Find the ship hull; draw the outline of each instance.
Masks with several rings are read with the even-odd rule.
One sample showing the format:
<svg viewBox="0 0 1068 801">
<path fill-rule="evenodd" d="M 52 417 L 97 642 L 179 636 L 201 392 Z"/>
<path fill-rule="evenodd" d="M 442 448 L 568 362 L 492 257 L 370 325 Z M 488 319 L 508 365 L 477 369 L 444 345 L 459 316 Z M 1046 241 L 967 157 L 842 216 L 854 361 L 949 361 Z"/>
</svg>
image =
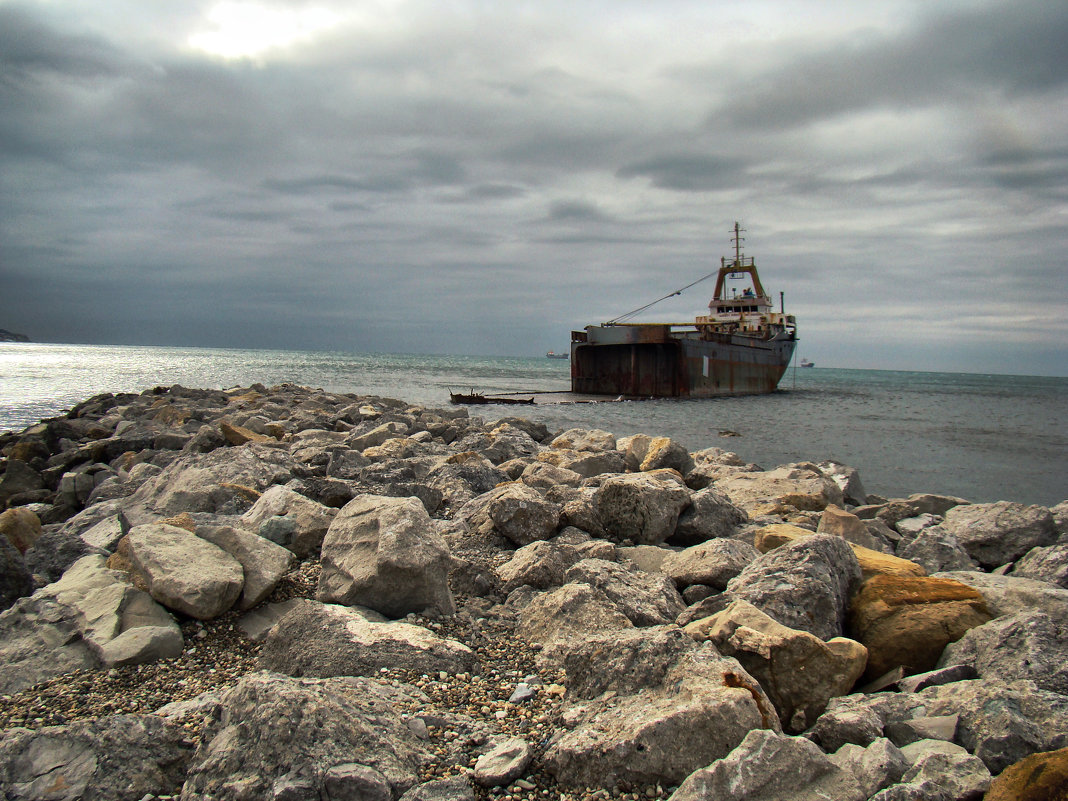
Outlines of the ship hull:
<svg viewBox="0 0 1068 801">
<path fill-rule="evenodd" d="M 770 393 L 775 390 L 793 355 L 796 339 L 789 333 L 770 339 L 737 335 L 713 335 L 707 338 L 696 331 L 674 331 L 667 325 L 591 326 L 573 336 L 571 359 L 573 393 L 639 397 L 708 397 Z"/>
</svg>

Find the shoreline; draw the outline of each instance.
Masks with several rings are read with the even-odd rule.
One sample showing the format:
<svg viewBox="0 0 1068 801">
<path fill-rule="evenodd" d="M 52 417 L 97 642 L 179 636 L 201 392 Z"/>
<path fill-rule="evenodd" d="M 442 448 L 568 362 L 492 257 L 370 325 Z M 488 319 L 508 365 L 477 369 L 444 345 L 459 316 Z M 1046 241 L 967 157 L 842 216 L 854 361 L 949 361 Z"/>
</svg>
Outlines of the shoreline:
<svg viewBox="0 0 1068 801">
<path fill-rule="evenodd" d="M 964 649 L 949 666 L 918 648 L 931 632 L 898 629 L 888 643 L 869 625 L 864 598 L 887 582 L 924 594 L 927 613 L 958 632 L 943 648 L 1027 610 L 1006 607 L 1007 584 L 1060 626 L 1068 613 L 1068 590 L 1050 559 L 1068 550 L 1068 505 L 977 504 L 938 494 L 892 499 L 868 495 L 855 469 L 829 461 L 759 470 L 718 447 L 692 453 L 655 433 L 620 438 L 596 428 L 555 431 L 522 418 L 522 408 L 429 408 L 382 397 L 325 392 L 289 384 L 218 391 L 173 387 L 85 399 L 68 414 L 0 437 L 8 576 L 26 575 L 0 615 L 0 647 L 9 662 L 0 672 L 0 758 L 9 771 L 44 731 L 59 741 L 85 740 L 85 725 L 122 729 L 159 725 L 176 738 L 173 753 L 156 743 L 145 758 L 179 766 L 136 797 L 226 797 L 245 769 L 237 752 L 220 762 L 210 755 L 236 734 L 224 721 L 246 713 L 265 741 L 296 721 L 297 709 L 318 710 L 339 744 L 349 737 L 329 711 L 357 705 L 380 741 L 369 769 L 343 769 L 330 749 L 265 767 L 275 792 L 299 773 L 349 785 L 374 781 L 394 798 L 639 798 L 698 799 L 690 775 L 711 766 L 727 772 L 758 734 L 784 748 L 799 748 L 850 788 L 865 780 L 840 746 L 894 748 L 919 765 L 929 762 L 898 735 L 900 725 L 956 706 L 959 723 L 915 740 L 949 742 L 980 784 L 1009 768 L 983 749 L 996 729 L 981 716 L 985 697 L 1028 698 L 1028 710 L 1042 709 L 1043 738 L 1019 756 L 1068 746 L 1068 720 L 1053 703 L 1068 687 L 1058 674 L 988 675 Z M 776 675 L 728 633 L 744 622 L 774 649 L 814 648 L 837 683 L 816 689 L 810 677 Z M 840 719 L 850 708 L 896 703 L 867 743 L 848 739 Z M 815 560 L 839 584 L 830 596 L 799 573 L 788 597 L 760 583 Z M 667 733 L 711 714 L 723 728 L 683 745 Z M 241 709 L 243 692 L 276 700 L 272 720 Z M 848 656 L 825 651 L 835 636 L 852 642 Z M 69 637 L 60 650 L 44 649 L 58 625 Z M 942 675 L 910 690 L 907 678 L 933 671 Z M 181 576 L 180 566 L 201 559 L 212 565 Z M 377 542 L 377 561 L 359 561 L 369 541 Z M 818 609 L 816 630 L 795 609 Z M 882 786 L 906 784 L 904 770 Z M 955 612 L 941 602 L 951 587 Z"/>
</svg>

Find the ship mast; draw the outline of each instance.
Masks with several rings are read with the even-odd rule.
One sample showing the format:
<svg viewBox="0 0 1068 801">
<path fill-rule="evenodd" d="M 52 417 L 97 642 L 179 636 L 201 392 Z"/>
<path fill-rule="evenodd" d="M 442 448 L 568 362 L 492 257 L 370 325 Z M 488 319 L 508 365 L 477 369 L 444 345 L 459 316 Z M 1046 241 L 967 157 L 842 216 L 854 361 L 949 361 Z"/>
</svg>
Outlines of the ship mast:
<svg viewBox="0 0 1068 801">
<path fill-rule="evenodd" d="M 741 231 L 739 223 L 735 220 L 734 227 L 734 235 L 731 241 L 735 244 L 735 266 L 741 266 L 742 259 L 741 252 L 741 243 L 745 240 L 740 235 Z"/>
</svg>

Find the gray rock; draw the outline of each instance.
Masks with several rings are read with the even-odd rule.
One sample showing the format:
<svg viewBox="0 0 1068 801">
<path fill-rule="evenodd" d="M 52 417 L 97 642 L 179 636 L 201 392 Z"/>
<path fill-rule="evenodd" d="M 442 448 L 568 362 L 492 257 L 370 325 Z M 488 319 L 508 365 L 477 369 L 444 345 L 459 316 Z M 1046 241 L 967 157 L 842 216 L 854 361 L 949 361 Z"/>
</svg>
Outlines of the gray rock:
<svg viewBox="0 0 1068 801">
<path fill-rule="evenodd" d="M 130 801 L 180 793 L 192 750 L 183 728 L 154 715 L 116 715 L 33 730 L 18 728 L 7 730 L 0 741 L 0 785 L 8 798 L 72 801 L 91 798 L 103 801 Z"/>
<path fill-rule="evenodd" d="M 673 622 L 685 608 L 685 604 L 671 580 L 665 576 L 646 573 L 623 564 L 600 559 L 583 559 L 567 570 L 564 577 L 567 583 L 584 583 L 596 588 L 612 601 L 635 626 L 652 626 Z"/>
<path fill-rule="evenodd" d="M 517 550 L 510 560 L 497 568 L 496 573 L 502 584 L 502 592 L 507 593 L 525 584 L 541 591 L 565 583 L 564 573 L 581 558 L 577 549 L 573 546 L 552 541 L 535 541 Z"/>
<path fill-rule="evenodd" d="M 693 771 L 730 753 L 753 728 L 779 729 L 778 718 L 758 684 L 735 660 L 720 657 L 708 645 L 687 655 L 668 673 L 660 686 L 623 697 L 608 694 L 577 709 L 576 727 L 557 736 L 542 758 L 547 769 L 564 786 L 574 788 L 597 787 L 610 789 L 622 783 L 642 785 L 679 783 Z"/>
<path fill-rule="evenodd" d="M 6 460 L 6 466 L 3 476 L 0 480 L 0 508 L 4 507 L 10 498 L 20 494 L 42 489 L 45 485 L 40 473 L 21 460 L 12 458 Z"/>
<path fill-rule="evenodd" d="M 412 788 L 401 797 L 398 801 L 476 801 L 473 789 L 465 778 L 459 777 L 437 780 L 425 783 Z"/>
<path fill-rule="evenodd" d="M 265 604 L 246 613 L 240 617 L 237 624 L 241 631 L 253 642 L 261 643 L 265 641 L 271 629 L 290 611 L 296 606 L 306 603 L 308 599 L 298 598 L 292 598 L 282 602 Z M 365 610 L 370 614 L 376 614 L 369 610 Z"/>
<path fill-rule="evenodd" d="M 287 548 L 301 558 L 318 554 L 327 531 L 338 511 L 282 486 L 272 486 L 263 493 L 256 502 L 242 517 L 242 524 L 253 532 L 281 517 L 292 521 L 292 535 L 284 541 L 279 541 L 285 536 L 280 527 L 277 532 L 268 531 L 267 538 Z"/>
<path fill-rule="evenodd" d="M 830 504 L 841 506 L 843 502 L 842 491 L 835 481 L 823 474 L 813 463 L 802 463 L 795 465 L 783 465 L 770 471 L 737 473 L 718 481 L 715 486 L 736 505 L 752 515 L 766 508 L 784 505 L 807 511 L 820 511 Z"/>
<path fill-rule="evenodd" d="M 416 785 L 419 763 L 426 757 L 419 742 L 402 720 L 395 703 L 417 704 L 417 699 L 362 678 L 326 679 L 295 679 L 261 672 L 247 675 L 222 695 L 217 713 L 203 733 L 183 787 L 183 797 L 237 801 L 252 798 L 278 798 L 276 782 L 299 776 L 311 781 L 312 798 L 327 797 L 326 776 L 338 776 L 337 766 L 348 766 L 357 754 L 361 765 L 382 776 L 394 798 Z"/>
<path fill-rule="evenodd" d="M 177 626 L 172 624 L 163 626 L 144 625 L 129 629 L 104 644 L 100 650 L 101 659 L 107 667 L 116 667 L 140 664 L 175 658 L 182 654 L 184 646 L 183 636 Z"/>
<path fill-rule="evenodd" d="M 347 801 L 352 798 L 360 801 L 392 801 L 393 795 L 391 787 L 385 776 L 375 769 L 356 763 L 344 763 L 328 768 L 323 777 L 323 801 Z"/>
<path fill-rule="evenodd" d="M 484 534 L 494 534 L 504 537 L 517 545 L 523 546 L 535 541 L 549 539 L 556 533 L 560 522 L 561 507 L 547 499 L 534 489 L 523 484 L 513 483 L 502 486 L 469 501 L 459 512 L 459 517 L 468 523 L 472 530 Z"/>
<path fill-rule="evenodd" d="M 528 642 L 542 646 L 541 657 L 552 656 L 557 649 L 565 651 L 575 644 L 583 642 L 600 632 L 618 632 L 635 626 L 603 592 L 586 583 L 572 583 L 534 596 L 520 608 L 517 634 Z"/>
<path fill-rule="evenodd" d="M 1042 547 L 1033 548 L 1015 563 L 1009 574 L 1010 576 L 1028 578 L 1053 584 L 1068 590 L 1068 543 Z"/>
<path fill-rule="evenodd" d="M 446 672 L 452 674 L 469 671 L 477 665 L 474 652 L 458 642 L 440 637 L 426 628 L 406 623 L 373 621 L 357 609 L 306 601 L 296 605 L 270 630 L 259 657 L 259 665 L 264 669 L 296 677 L 375 676 L 384 668 L 398 668 L 423 673 Z"/>
<path fill-rule="evenodd" d="M 184 453 L 157 476 L 150 479 L 127 500 L 133 508 L 141 507 L 159 515 L 171 516 L 186 512 L 212 512 L 224 514 L 241 514 L 251 507 L 257 495 L 272 485 L 285 483 L 301 466 L 288 453 L 272 446 L 251 443 L 240 447 L 219 448 L 208 453 Z"/>
<path fill-rule="evenodd" d="M 248 610 L 265 600 L 296 561 L 291 551 L 251 532 L 229 526 L 198 526 L 195 533 L 199 537 L 219 547 L 238 561 L 243 569 L 243 585 L 236 607 L 241 610 Z"/>
<path fill-rule="evenodd" d="M 30 597 L 18 599 L 11 608 L 0 614 L 0 693 L 13 693 L 48 679 L 78 670 L 91 670 L 99 668 L 102 663 L 99 654 L 82 635 L 80 628 L 81 620 L 78 610 L 48 596 Z"/>
<path fill-rule="evenodd" d="M 964 755 L 954 754 L 934 753 L 924 757 L 911 766 L 902 778 L 904 783 L 921 784 L 927 781 L 938 787 L 947 797 L 956 801 L 980 801 L 991 782 L 991 775 L 982 760 L 969 754 Z"/>
<path fill-rule="evenodd" d="M 821 472 L 835 482 L 842 491 L 844 502 L 854 506 L 862 505 L 867 503 L 867 496 L 858 472 L 855 468 L 833 461 L 826 461 L 816 464 Z"/>
<path fill-rule="evenodd" d="M 787 736 L 766 730 L 754 730 L 736 748 L 721 759 L 692 773 L 672 796 L 672 801 L 818 801 L 864 801 L 867 796 L 851 772 L 842 769 L 816 746 L 804 738 Z"/>
<path fill-rule="evenodd" d="M 871 797 L 868 801 L 956 801 L 934 782 L 929 780 L 921 782 L 903 783 L 890 786 Z"/>
<path fill-rule="evenodd" d="M 592 699 L 606 692 L 629 695 L 661 685 L 670 669 L 686 654 L 698 650 L 699 645 L 676 626 L 658 626 L 649 628 L 595 633 L 574 644 L 563 657 L 562 664 L 568 680 L 568 697 L 580 699 Z"/>
<path fill-rule="evenodd" d="M 830 706 L 810 728 L 806 735 L 828 752 L 835 752 L 847 744 L 858 745 L 865 748 L 883 736 L 883 717 L 878 708 L 861 703 Z"/>
<path fill-rule="evenodd" d="M 574 471 L 544 462 L 532 462 L 524 468 L 519 479 L 528 486 L 545 491 L 561 485 L 566 486 L 579 487 L 584 477 Z"/>
<path fill-rule="evenodd" d="M 763 555 L 747 567 L 727 584 L 727 593 L 731 598 L 745 600 L 787 627 L 809 632 L 824 640 L 841 635 L 847 602 L 860 583 L 861 571 L 856 556 L 846 541 L 838 537 L 814 535 L 777 548 Z"/>
<path fill-rule="evenodd" d="M 508 784 L 524 774 L 532 759 L 532 752 L 526 741 L 517 737 L 510 737 L 493 745 L 490 750 L 480 756 L 475 763 L 472 776 L 475 782 L 484 787 L 496 787 Z"/>
<path fill-rule="evenodd" d="M 611 476 L 605 479 L 593 495 L 593 508 L 604 529 L 606 538 L 616 542 L 628 540 L 635 544 L 659 545 L 674 533 L 680 514 L 690 503 L 690 491 L 675 471 L 658 471 L 651 473 L 643 473 Z"/>
<path fill-rule="evenodd" d="M 57 581 L 76 562 L 87 555 L 98 555 L 106 553 L 89 545 L 78 536 L 67 531 L 66 527 L 58 529 L 52 526 L 45 526 L 41 535 L 24 555 L 25 562 L 27 569 L 41 580 L 48 582 Z"/>
<path fill-rule="evenodd" d="M 132 528 L 118 551 L 130 561 L 134 574 L 144 581 L 151 596 L 164 606 L 201 620 L 214 618 L 231 608 L 241 594 L 243 583 L 243 570 L 239 562 L 220 548 L 184 529 L 163 523 L 153 523 Z"/>
<path fill-rule="evenodd" d="M 726 588 L 727 583 L 761 555 L 753 545 L 730 539 L 713 539 L 668 555 L 661 566 L 661 571 L 675 582 L 680 590 L 695 584 L 703 584 L 721 591 Z"/>
<path fill-rule="evenodd" d="M 1010 765 L 1033 753 L 1056 750 L 1068 746 L 1068 697 L 1038 688 L 1030 681 L 1004 682 L 993 678 L 931 687 L 908 697 L 911 703 L 919 703 L 928 716 L 959 714 L 956 741 L 984 761 L 991 773 L 995 776 Z M 888 716 L 888 723 L 896 717 L 910 716 L 909 712 L 898 712 Z"/>
<path fill-rule="evenodd" d="M 865 797 L 869 797 L 890 785 L 898 783 L 910 765 L 902 751 L 886 738 L 879 738 L 865 748 L 851 743 L 846 744 L 829 756 L 832 761 L 841 768 L 852 774 L 863 790 Z"/>
<path fill-rule="evenodd" d="M 130 528 L 129 522 L 123 514 L 119 512 L 97 523 L 81 534 L 81 539 L 93 548 L 114 552 L 119 542 L 128 532 Z"/>
<path fill-rule="evenodd" d="M 936 525 L 923 528 L 917 532 L 915 538 L 899 549 L 897 555 L 921 565 L 929 575 L 943 571 L 979 570 L 979 566 L 961 546 L 956 537 L 942 527 Z"/>
<path fill-rule="evenodd" d="M 1041 688 L 1068 695 L 1068 620 L 1054 619 L 1037 608 L 998 618 L 970 630 L 958 641 L 947 646 L 940 661 L 940 666 L 961 665 L 973 666 L 981 678 L 996 678 L 1006 681 L 1029 679 Z"/>
<path fill-rule="evenodd" d="M 984 568 L 990 569 L 1013 562 L 1035 547 L 1053 545 L 1058 537 L 1052 515 L 1047 508 L 1003 501 L 993 503 L 958 506 L 946 512 L 943 527 L 957 538 L 964 550 Z"/>
<path fill-rule="evenodd" d="M 451 560 L 447 547 L 419 500 L 366 495 L 358 497 L 344 506 L 332 522 L 322 545 L 322 566 L 317 593 L 317 599 L 323 602 L 366 606 L 393 618 L 433 608 L 444 614 L 454 614 L 455 608 L 448 582 L 448 572 Z"/>
<path fill-rule="evenodd" d="M 426 485 L 442 493 L 443 501 L 450 509 L 457 510 L 470 500 L 493 489 L 498 485 L 510 480 L 508 475 L 496 467 L 482 455 L 471 452 L 462 452 L 446 459 L 444 463 L 430 471 L 425 480 Z"/>
<path fill-rule="evenodd" d="M 953 579 L 976 589 L 982 596 L 993 617 L 1000 617 L 1031 609 L 1040 609 L 1055 619 L 1068 619 L 1068 590 L 1044 582 L 1026 578 L 969 571 L 946 571 L 936 575 L 936 577 Z"/>
</svg>

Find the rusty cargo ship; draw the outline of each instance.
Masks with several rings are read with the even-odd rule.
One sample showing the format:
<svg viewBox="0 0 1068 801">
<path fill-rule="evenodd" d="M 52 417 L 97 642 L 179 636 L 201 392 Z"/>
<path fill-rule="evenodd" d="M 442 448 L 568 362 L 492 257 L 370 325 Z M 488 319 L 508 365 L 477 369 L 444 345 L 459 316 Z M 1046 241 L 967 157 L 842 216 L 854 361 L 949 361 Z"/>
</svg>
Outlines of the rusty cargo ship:
<svg viewBox="0 0 1068 801">
<path fill-rule="evenodd" d="M 791 360 L 798 339 L 795 316 L 785 314 L 782 292 L 779 312 L 774 311 L 772 300 L 762 285 L 754 259 L 742 253 L 742 230 L 736 222 L 733 230 L 734 258 L 722 258 L 717 276 L 709 313 L 686 323 L 625 323 L 621 318 L 572 332 L 571 353 L 571 391 L 576 393 L 630 397 L 703 397 L 769 393 L 776 389 Z"/>
</svg>

